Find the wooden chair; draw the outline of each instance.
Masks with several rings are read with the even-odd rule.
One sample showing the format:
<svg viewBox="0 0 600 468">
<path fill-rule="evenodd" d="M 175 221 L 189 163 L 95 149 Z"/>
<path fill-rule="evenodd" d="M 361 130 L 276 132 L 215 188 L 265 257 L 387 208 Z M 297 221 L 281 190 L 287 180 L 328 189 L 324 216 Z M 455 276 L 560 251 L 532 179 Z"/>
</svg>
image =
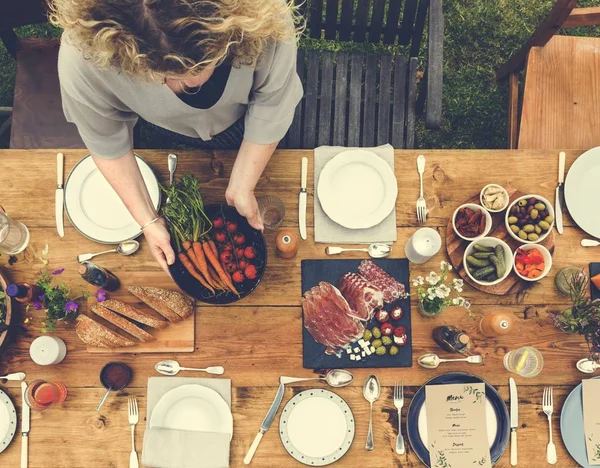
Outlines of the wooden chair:
<svg viewBox="0 0 600 468">
<path fill-rule="evenodd" d="M 600 145 L 600 38 L 565 36 L 555 35 L 559 29 L 600 24 L 600 7 L 576 8 L 577 0 L 557 0 L 552 11 L 521 49 L 497 70 L 497 80 L 509 79 L 509 117 L 508 128 L 510 149 L 586 149 Z M 519 127 L 519 73 L 525 67 L 525 74 Z"/>
<path fill-rule="evenodd" d="M 28 24 L 47 22 L 45 1 L 41 0 L 0 0 L 0 37 L 11 55 L 17 59 L 17 66 L 11 122 L 10 147 L 20 149 L 53 148 L 85 148 L 75 125 L 68 123 L 63 115 L 58 77 L 57 65 L 59 44 L 58 39 L 31 38 L 19 39 L 13 29 Z"/>
<path fill-rule="evenodd" d="M 424 110 L 427 128 L 440 128 L 442 115 L 443 23 L 442 0 L 308 0 L 304 8 L 307 21 L 306 35 L 311 38 L 349 43 L 406 46 L 409 50 L 408 56 L 344 51 L 300 50 L 298 56 L 298 72 L 303 82 L 305 94 L 297 109 L 293 123 L 281 146 L 291 148 L 313 148 L 320 145 L 369 146 L 391 143 L 395 148 L 414 148 L 416 115 Z M 417 65 L 427 19 L 428 27 L 427 67 L 418 94 L 417 89 Z"/>
</svg>

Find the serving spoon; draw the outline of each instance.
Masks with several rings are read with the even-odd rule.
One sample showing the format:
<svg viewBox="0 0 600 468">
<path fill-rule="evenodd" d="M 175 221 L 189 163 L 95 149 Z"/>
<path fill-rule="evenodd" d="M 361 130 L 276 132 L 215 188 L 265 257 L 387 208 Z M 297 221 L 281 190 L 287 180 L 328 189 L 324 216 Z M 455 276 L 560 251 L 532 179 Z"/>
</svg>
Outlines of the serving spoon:
<svg viewBox="0 0 600 468">
<path fill-rule="evenodd" d="M 600 366 L 597 362 L 594 361 L 587 358 L 586 358 L 579 360 L 576 365 L 577 369 L 581 372 L 590 374 L 595 372 Z"/>
<path fill-rule="evenodd" d="M 13 381 L 22 381 L 26 378 L 26 374 L 23 372 L 20 372 L 16 373 L 8 374 L 4 376 L 0 376 L 0 380 Z"/>
<path fill-rule="evenodd" d="M 479 355 L 469 356 L 465 358 L 451 359 L 444 359 L 440 358 L 437 354 L 431 353 L 421 356 L 418 360 L 418 364 L 425 368 L 434 369 L 438 367 L 441 363 L 448 362 L 465 362 L 479 364 L 483 363 L 483 356 Z"/>
<path fill-rule="evenodd" d="M 329 255 L 335 255 L 339 254 L 343 252 L 353 251 L 360 252 L 367 252 L 371 258 L 383 258 L 388 256 L 391 252 L 391 246 L 381 243 L 370 244 L 367 248 L 344 248 L 331 246 L 327 247 L 326 252 Z"/>
<path fill-rule="evenodd" d="M 124 256 L 128 256 L 133 254 L 139 249 L 140 245 L 138 241 L 134 240 L 128 240 L 130 241 L 125 241 L 119 244 L 116 248 L 96 253 L 82 254 L 78 255 L 77 260 L 80 263 L 87 261 L 99 255 L 116 252 Z"/>
<path fill-rule="evenodd" d="M 365 399 L 369 402 L 370 406 L 370 412 L 369 427 L 365 449 L 368 451 L 372 451 L 374 447 L 373 426 L 373 404 L 379 399 L 381 390 L 380 384 L 378 378 L 374 375 L 370 375 L 365 382 L 363 389 L 363 395 Z"/>
<path fill-rule="evenodd" d="M 314 380 L 325 381 L 330 386 L 334 388 L 339 388 L 344 387 L 350 384 L 353 380 L 353 375 L 349 372 L 345 370 L 339 369 L 333 369 L 328 372 L 324 377 L 301 378 L 285 377 L 281 377 L 282 383 L 287 384 L 305 381 L 316 381 Z"/>
<path fill-rule="evenodd" d="M 162 361 L 156 364 L 155 369 L 158 372 L 164 375 L 168 375 L 172 376 L 177 374 L 183 370 L 207 372 L 205 373 L 216 375 L 222 375 L 224 372 L 224 368 L 221 366 L 216 366 L 200 369 L 202 368 L 194 368 L 182 367 L 177 361 L 173 360 L 165 360 L 167 361 Z"/>
</svg>

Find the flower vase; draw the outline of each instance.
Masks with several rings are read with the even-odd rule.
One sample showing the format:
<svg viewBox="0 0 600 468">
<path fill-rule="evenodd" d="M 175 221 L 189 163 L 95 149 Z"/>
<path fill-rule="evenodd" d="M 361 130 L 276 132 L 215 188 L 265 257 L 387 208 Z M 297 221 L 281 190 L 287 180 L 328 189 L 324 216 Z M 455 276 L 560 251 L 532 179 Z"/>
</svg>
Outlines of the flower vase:
<svg viewBox="0 0 600 468">
<path fill-rule="evenodd" d="M 442 303 L 438 303 L 429 301 L 419 301 L 418 303 L 419 311 L 423 316 L 428 317 L 434 317 L 439 315 L 446 309 L 446 305 Z"/>
</svg>

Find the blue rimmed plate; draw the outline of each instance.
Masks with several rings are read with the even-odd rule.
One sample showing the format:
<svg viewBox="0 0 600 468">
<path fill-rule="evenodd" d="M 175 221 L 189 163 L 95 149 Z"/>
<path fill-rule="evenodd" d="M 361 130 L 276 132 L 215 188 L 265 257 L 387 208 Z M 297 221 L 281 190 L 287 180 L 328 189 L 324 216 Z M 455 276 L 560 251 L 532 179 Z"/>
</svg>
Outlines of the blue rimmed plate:
<svg viewBox="0 0 600 468">
<path fill-rule="evenodd" d="M 8 396 L 4 391 L 0 390 L 0 453 L 6 449 L 12 440 L 16 432 L 17 422 L 17 414 L 14 405 Z"/>
<path fill-rule="evenodd" d="M 283 446 L 293 458 L 302 463 L 311 466 L 324 466 L 335 462 L 345 455 L 351 446 L 354 438 L 355 431 L 354 416 L 346 401 L 331 391 L 316 388 L 303 391 L 292 398 L 284 408 L 281 414 L 279 428 L 280 436 Z"/>
<path fill-rule="evenodd" d="M 496 389 L 483 380 L 471 374 L 458 372 L 450 372 L 433 378 L 417 391 L 410 404 L 407 416 L 407 432 L 409 441 L 416 454 L 423 464 L 429 467 L 430 463 L 429 451 L 427 449 L 427 431 L 425 397 L 425 385 L 459 384 L 468 383 L 485 383 L 486 393 L 486 410 L 488 434 L 492 463 L 496 463 L 503 454 L 509 441 L 510 427 L 509 414 L 505 403 L 498 393 Z"/>
</svg>

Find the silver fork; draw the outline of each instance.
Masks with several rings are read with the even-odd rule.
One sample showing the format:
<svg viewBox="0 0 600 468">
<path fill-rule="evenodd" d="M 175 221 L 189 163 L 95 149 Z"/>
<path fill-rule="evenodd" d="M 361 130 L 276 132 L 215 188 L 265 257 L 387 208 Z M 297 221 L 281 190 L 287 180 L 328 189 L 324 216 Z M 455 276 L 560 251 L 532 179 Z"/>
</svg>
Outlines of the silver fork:
<svg viewBox="0 0 600 468">
<path fill-rule="evenodd" d="M 394 391 L 394 404 L 397 409 L 398 413 L 398 434 L 396 444 L 396 454 L 405 454 L 405 448 L 404 439 L 401 433 L 402 419 L 402 410 L 404 403 L 403 383 L 401 381 L 400 385 L 395 384 Z"/>
<path fill-rule="evenodd" d="M 427 208 L 426 201 L 424 197 L 423 184 L 423 175 L 425 170 L 425 166 L 426 160 L 424 155 L 419 155 L 417 159 L 417 167 L 420 179 L 420 195 L 416 203 L 416 209 L 417 219 L 420 224 L 425 224 L 427 217 Z"/>
<path fill-rule="evenodd" d="M 550 464 L 556 464 L 557 460 L 556 449 L 554 442 L 553 444 L 552 425 L 552 421 L 551 417 L 553 413 L 553 391 L 552 387 L 545 387 L 543 394 L 543 401 L 542 406 L 543 412 L 547 415 L 549 424 L 549 442 L 547 446 L 547 462 Z"/>
<path fill-rule="evenodd" d="M 128 420 L 131 427 L 131 434 L 132 450 L 130 456 L 129 468 L 139 468 L 138 456 L 135 447 L 135 426 L 139 421 L 139 416 L 137 400 L 133 397 L 129 397 L 128 402 Z"/>
</svg>

